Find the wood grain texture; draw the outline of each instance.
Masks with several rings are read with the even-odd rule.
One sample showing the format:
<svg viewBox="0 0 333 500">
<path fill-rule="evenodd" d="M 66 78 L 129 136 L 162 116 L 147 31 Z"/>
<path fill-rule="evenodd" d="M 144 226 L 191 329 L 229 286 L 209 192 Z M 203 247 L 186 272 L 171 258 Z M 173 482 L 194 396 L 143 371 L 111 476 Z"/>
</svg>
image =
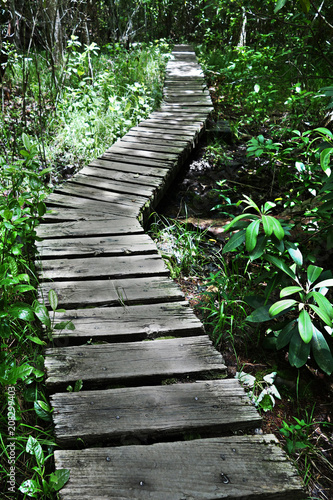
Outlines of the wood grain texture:
<svg viewBox="0 0 333 500">
<path fill-rule="evenodd" d="M 103 249 L 97 247 L 95 254 L 100 256 L 83 258 L 42 260 L 38 265 L 40 278 L 43 281 L 47 280 L 58 281 L 96 279 L 105 279 L 130 278 L 144 276 L 169 276 L 169 271 L 165 265 L 163 259 L 158 255 L 137 255 L 115 256 L 108 257 L 104 256 Z"/>
<path fill-rule="evenodd" d="M 194 383 L 181 383 L 169 385 L 114 389 L 99 391 L 83 391 L 72 394 L 57 393 L 50 397 L 53 409 L 53 419 L 57 441 L 61 446 L 74 447 L 78 438 L 82 439 L 86 446 L 95 443 L 103 443 L 115 440 L 133 438 L 140 440 L 168 437 L 185 433 L 215 434 L 219 435 L 235 430 L 255 428 L 261 426 L 261 418 L 257 410 L 253 407 L 238 380 L 227 380 L 198 381 Z"/>
<path fill-rule="evenodd" d="M 96 448 L 77 451 L 55 450 L 55 463 L 57 468 L 67 468 L 71 470 L 71 478 L 59 495 L 65 500 L 134 500 L 220 500 L 224 499 L 243 500 L 304 500 L 306 496 L 302 488 L 301 481 L 280 448 L 274 435 L 260 436 L 235 436 L 197 440 L 183 442 L 159 443 L 148 446 L 126 446 L 100 449 Z"/>
<path fill-rule="evenodd" d="M 110 236 L 102 235 L 98 237 L 83 237 L 81 232 L 81 238 L 66 238 L 48 239 L 44 241 L 36 243 L 40 259 L 44 260 L 50 258 L 58 259 L 62 257 L 67 256 L 72 258 L 77 257 L 86 257 L 99 255 L 102 256 L 114 256 L 158 253 L 156 245 L 147 234 L 134 234 Z"/>
<path fill-rule="evenodd" d="M 146 154 L 140 156 L 139 154 L 131 154 L 134 152 L 128 152 L 123 148 L 118 148 L 116 149 L 108 150 L 99 158 L 102 160 L 109 160 L 118 163 L 130 163 L 131 165 L 135 164 L 138 166 L 143 166 L 169 169 L 174 167 L 178 163 L 174 156 L 170 158 L 166 155 L 161 154 L 160 159 L 155 155 L 151 152 L 146 152 Z"/>
<path fill-rule="evenodd" d="M 217 372 L 222 372 L 226 370 L 221 354 L 216 351 L 208 337 L 207 335 L 181 338 L 111 344 L 105 343 L 101 344 L 47 349 L 45 353 L 45 365 L 47 372 L 46 383 L 48 387 L 67 384 L 79 380 L 91 384 L 107 384 L 119 382 L 123 384 L 129 381 L 138 380 L 145 378 L 168 377 L 191 374 L 196 376 L 200 373 Z"/>
<path fill-rule="evenodd" d="M 94 168 L 95 167 L 99 167 L 107 170 L 125 173 L 141 174 L 153 177 L 159 178 L 163 177 L 167 174 L 170 169 L 170 164 L 163 164 L 163 168 L 160 166 L 151 166 L 143 164 L 138 161 L 133 162 L 133 158 L 129 161 L 127 161 L 122 157 L 117 156 L 117 161 L 113 160 L 110 155 L 104 154 L 102 158 L 94 160 L 88 165 Z"/>
<path fill-rule="evenodd" d="M 73 310 L 63 313 L 55 313 L 55 323 L 66 321 L 73 321 L 76 330 L 53 330 L 53 339 L 82 339 L 83 342 L 87 339 L 103 338 L 111 341 L 152 339 L 162 336 L 191 336 L 204 334 L 203 325 L 193 312 L 186 301 L 157 304 L 107 307 L 97 307 L 85 309 Z"/>
<path fill-rule="evenodd" d="M 162 171 L 160 175 L 156 177 L 142 172 L 139 173 L 125 172 L 109 168 L 100 168 L 96 166 L 92 167 L 84 167 L 80 172 L 82 175 L 95 178 L 104 179 L 108 181 L 119 181 L 127 183 L 136 184 L 146 186 L 150 186 L 159 187 L 163 182 L 162 178 L 166 175 L 166 171 Z"/>
<path fill-rule="evenodd" d="M 60 308 L 73 309 L 84 307 L 113 306 L 137 304 L 143 304 L 176 301 L 184 299 L 183 292 L 169 279 L 158 276 L 159 277 L 125 279 L 72 281 L 47 283 L 41 283 L 39 288 L 40 298 L 45 300 L 46 305 L 49 305 L 47 297 L 49 289 L 54 289 L 58 296 Z"/>
<path fill-rule="evenodd" d="M 104 218 L 101 220 L 83 220 L 53 223 L 46 223 L 40 224 L 37 228 L 37 234 L 39 238 L 48 239 L 64 238 L 69 236 L 79 238 L 77 237 L 108 236 L 133 235 L 143 233 L 143 229 L 140 223 L 134 218 L 126 218 L 120 217 L 113 219 L 108 219 Z M 43 243 L 37 243 L 38 245 Z"/>
<path fill-rule="evenodd" d="M 80 173 L 75 176 L 69 181 L 68 181 L 67 185 L 77 185 L 92 188 L 94 188 L 113 193 L 125 194 L 128 197 L 133 197 L 133 196 L 141 198 L 141 197 L 148 198 L 153 197 L 156 190 L 154 186 L 150 185 L 149 187 L 127 181 L 121 181 L 114 179 L 100 178 L 97 176 L 88 175 L 84 175 Z"/>
</svg>

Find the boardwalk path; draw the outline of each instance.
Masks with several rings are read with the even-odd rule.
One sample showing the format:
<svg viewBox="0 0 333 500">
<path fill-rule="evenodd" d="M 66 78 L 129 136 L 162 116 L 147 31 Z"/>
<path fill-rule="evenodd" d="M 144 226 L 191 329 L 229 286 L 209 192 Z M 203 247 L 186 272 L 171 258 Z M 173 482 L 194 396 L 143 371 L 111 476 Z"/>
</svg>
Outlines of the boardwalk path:
<svg viewBox="0 0 333 500">
<path fill-rule="evenodd" d="M 70 480 L 60 493 L 64 500 L 148 499 L 157 500 L 248 499 L 304 499 L 299 479 L 272 435 L 258 436 L 245 432 L 260 426 L 260 418 L 236 380 L 223 379 L 226 369 L 221 356 L 213 347 L 201 324 L 188 306 L 180 290 L 171 280 L 154 243 L 145 233 L 139 221 L 144 222 L 165 193 L 176 173 L 197 142 L 211 108 L 211 101 L 194 54 L 189 46 L 176 46 L 166 72 L 164 104 L 146 120 L 133 128 L 103 155 L 48 197 L 48 206 L 53 209 L 38 230 L 43 240 L 39 245 L 42 282 L 40 292 L 46 297 L 50 287 L 58 293 L 59 303 L 68 312 L 56 314 L 56 320 L 73 319 L 76 328 L 73 332 L 54 330 L 54 346 L 46 351 L 47 384 L 50 390 L 56 437 L 61 449 L 55 452 L 55 468 L 68 468 L 71 472 Z M 80 392 L 68 393 L 65 387 L 83 379 L 83 388 Z"/>
</svg>

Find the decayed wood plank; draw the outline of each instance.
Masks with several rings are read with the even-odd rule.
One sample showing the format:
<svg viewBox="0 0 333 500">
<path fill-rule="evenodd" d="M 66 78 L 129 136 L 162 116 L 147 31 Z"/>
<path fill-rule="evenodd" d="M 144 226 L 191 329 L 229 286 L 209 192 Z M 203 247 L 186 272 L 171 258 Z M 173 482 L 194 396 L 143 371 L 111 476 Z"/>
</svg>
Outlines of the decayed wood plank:
<svg viewBox="0 0 333 500">
<path fill-rule="evenodd" d="M 143 304 L 174 301 L 178 301 L 184 299 L 183 292 L 169 279 L 158 276 L 158 277 L 111 280 L 94 280 L 42 283 L 39 288 L 40 295 L 44 298 L 46 305 L 49 305 L 47 296 L 50 289 L 54 289 L 58 296 L 59 304 L 60 308 L 70 309 L 83 307 L 114 306 L 136 304 Z"/>
<path fill-rule="evenodd" d="M 160 177 L 155 177 L 141 173 L 123 172 L 106 168 L 102 168 L 95 166 L 93 167 L 84 167 L 80 172 L 82 175 L 101 179 L 105 179 L 113 181 L 117 181 L 129 183 L 137 184 L 145 186 L 151 186 L 158 187 L 164 181 L 160 178 L 164 176 L 166 172 L 164 170 Z"/>
<path fill-rule="evenodd" d="M 149 499 L 158 500 L 302 500 L 306 498 L 301 482 L 295 470 L 282 452 L 274 435 L 260 436 L 236 436 L 156 444 L 148 446 L 126 446 L 110 448 L 97 448 L 71 451 L 55 450 L 55 463 L 57 469 L 67 468 L 71 470 L 71 478 L 59 495 L 65 500 L 106 500 L 145 500 Z"/>
<path fill-rule="evenodd" d="M 88 207 L 87 211 L 82 208 L 69 208 L 65 206 L 57 205 L 56 203 L 52 204 L 53 202 L 49 203 L 47 209 L 47 213 L 43 217 L 43 223 L 53 224 L 53 223 L 57 224 L 69 222 L 86 221 L 101 221 L 106 220 L 111 223 L 116 220 L 120 218 L 124 215 L 120 213 L 116 214 L 104 211 L 97 210 L 96 206 L 91 212 Z"/>
<path fill-rule="evenodd" d="M 52 348 L 45 351 L 45 365 L 47 372 L 46 384 L 50 387 L 67 384 L 82 379 L 84 384 L 103 384 L 120 382 L 124 383 L 145 378 L 161 378 L 192 374 L 197 376 L 201 373 L 222 372 L 226 370 L 221 354 L 216 351 L 207 335 L 202 336 L 148 341 L 131 342 L 112 344 L 105 343 L 103 344 Z"/>
<path fill-rule="evenodd" d="M 109 236 L 124 235 L 129 234 L 133 235 L 143 233 L 143 229 L 140 223 L 134 218 L 118 218 L 110 220 L 104 218 L 101 220 L 83 220 L 67 222 L 53 223 L 43 223 L 37 227 L 37 236 L 44 239 L 54 238 L 75 237 L 89 237 L 105 235 Z M 41 243 L 37 242 L 37 246 Z"/>
<path fill-rule="evenodd" d="M 137 194 L 129 195 L 125 193 L 121 193 L 110 191 L 106 189 L 94 187 L 90 187 L 82 184 L 79 186 L 72 182 L 67 182 L 60 187 L 55 189 L 54 193 L 65 194 L 76 197 L 92 200 L 111 203 L 114 205 L 118 205 L 122 207 L 133 207 L 134 204 L 141 207 L 147 201 L 146 197 Z"/>
<path fill-rule="evenodd" d="M 187 336 L 200 335 L 204 333 L 202 324 L 185 301 L 181 302 L 176 302 L 157 304 L 111 307 L 72 310 L 68 312 L 55 314 L 55 322 L 74 321 L 75 330 L 53 330 L 53 339 L 68 338 L 107 338 L 114 341 L 128 338 L 133 340 L 152 339 L 160 336 L 177 335 Z"/>
<path fill-rule="evenodd" d="M 248 397 L 237 380 L 229 379 L 190 383 L 93 391 L 84 391 L 76 393 L 56 393 L 51 398 L 57 443 L 62 446 L 74 446 L 78 438 L 82 439 L 85 445 L 108 442 L 131 437 L 141 440 L 148 437 L 152 439 L 192 432 L 209 435 L 219 435 L 232 431 L 260 427 L 261 418 L 255 407 L 251 405 Z"/>
<path fill-rule="evenodd" d="M 103 158 L 97 159 L 93 161 L 88 165 L 94 168 L 97 167 L 104 170 L 114 171 L 124 173 L 142 174 L 153 177 L 160 178 L 166 176 L 171 167 L 170 164 L 164 164 L 162 169 L 160 166 L 156 167 L 143 164 L 138 161 L 134 162 L 132 157 L 129 162 L 128 159 L 124 161 L 122 157 L 117 156 L 117 162 L 110 157 L 113 155 L 103 155 Z"/>
<path fill-rule="evenodd" d="M 65 256 L 76 257 L 84 257 L 98 255 L 104 256 L 119 255 L 152 254 L 157 254 L 157 246 L 147 234 L 139 234 L 108 236 L 103 235 L 96 237 L 66 238 L 48 239 L 44 241 L 36 243 L 40 259 L 54 258 L 58 259 Z"/>
<path fill-rule="evenodd" d="M 164 263 L 163 259 L 158 255 L 131 255 L 115 257 L 113 256 L 109 257 L 103 256 L 103 248 L 96 248 L 95 256 L 100 252 L 100 256 L 84 258 L 43 260 L 38 264 L 40 277 L 43 281 L 48 280 L 56 281 L 75 280 L 85 280 L 90 278 L 103 279 L 113 279 L 125 277 L 148 276 L 168 276 L 169 272 Z"/>
</svg>

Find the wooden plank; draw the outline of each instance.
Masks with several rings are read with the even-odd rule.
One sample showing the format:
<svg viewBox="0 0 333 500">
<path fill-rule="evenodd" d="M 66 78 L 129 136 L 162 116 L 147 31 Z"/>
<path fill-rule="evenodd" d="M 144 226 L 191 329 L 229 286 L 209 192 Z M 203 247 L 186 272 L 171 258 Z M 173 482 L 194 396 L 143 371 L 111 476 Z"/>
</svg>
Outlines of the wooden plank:
<svg viewBox="0 0 333 500">
<path fill-rule="evenodd" d="M 148 198 L 153 197 L 155 191 L 155 187 L 149 187 L 129 182 L 124 182 L 116 180 L 107 179 L 103 178 L 103 179 L 90 175 L 84 175 L 82 173 L 75 175 L 72 179 L 68 181 L 67 185 L 73 184 L 83 186 L 89 186 L 94 188 L 117 193 L 126 194 L 130 196 L 138 196 Z"/>
<path fill-rule="evenodd" d="M 141 379 L 174 377 L 189 374 L 197 376 L 204 373 L 219 372 L 225 372 L 226 368 L 221 355 L 213 346 L 207 335 L 201 336 L 169 339 L 111 344 L 107 343 L 92 345 L 62 347 L 47 349 L 45 353 L 45 365 L 47 372 L 46 385 L 53 388 L 57 385 L 63 385 L 83 379 L 83 384 L 90 385 L 118 383 L 119 381 L 123 384 Z"/>
<path fill-rule="evenodd" d="M 107 257 L 103 256 L 103 248 L 96 248 L 95 255 L 101 254 L 97 257 L 43 260 L 38 264 L 40 277 L 43 281 L 50 280 L 54 281 L 77 280 L 85 280 L 91 278 L 102 279 L 129 278 L 143 276 L 168 276 L 169 272 L 164 263 L 163 259 L 158 255 L 137 255 L 115 256 Z"/>
<path fill-rule="evenodd" d="M 126 144 L 121 143 L 117 143 L 117 145 L 114 145 L 104 153 L 106 154 L 126 154 L 126 156 L 147 158 L 154 161 L 155 159 L 172 162 L 176 162 L 178 160 L 179 154 L 173 153 L 168 153 L 167 151 L 163 152 L 158 152 L 149 150 L 141 149 L 132 149 L 128 148 Z"/>
<path fill-rule="evenodd" d="M 134 500 L 145 500 L 149 498 L 157 500 L 304 500 L 307 496 L 297 472 L 281 449 L 275 435 L 263 436 L 235 436 L 193 440 L 182 442 L 160 443 L 151 445 L 96 448 L 81 450 L 55 450 L 55 464 L 57 469 L 70 469 L 71 474 L 70 480 L 60 493 L 60 497 L 65 500 Z"/>
<path fill-rule="evenodd" d="M 191 146 L 192 140 L 188 139 L 180 138 L 180 136 L 173 136 L 173 138 L 169 139 L 164 135 L 159 134 L 147 133 L 129 132 L 121 138 L 122 142 L 131 143 L 137 141 L 141 144 L 154 144 L 165 147 L 172 147 L 175 143 L 181 147 L 181 151 L 183 151 Z M 179 137 L 175 141 L 174 137 Z"/>
<path fill-rule="evenodd" d="M 131 195 L 109 191 L 107 190 L 107 186 L 101 188 L 91 187 L 83 185 L 77 185 L 71 182 L 68 182 L 55 189 L 54 193 L 65 194 L 70 195 L 70 197 L 77 197 L 83 199 L 95 200 L 99 202 L 107 203 L 111 203 L 125 208 L 128 207 L 132 208 L 135 205 L 141 207 L 147 201 L 146 197 L 137 194 Z"/>
<path fill-rule="evenodd" d="M 161 177 L 165 177 L 170 169 L 170 164 L 165 165 L 165 163 L 163 168 L 159 167 L 151 166 L 142 164 L 142 162 L 138 161 L 133 162 L 133 157 L 128 161 L 124 160 L 122 156 L 120 160 L 118 155 L 117 157 L 117 161 L 113 160 L 111 157 L 116 155 L 103 155 L 103 158 L 97 159 L 92 161 L 89 165 L 93 168 L 97 167 L 102 169 L 128 174 L 143 174 L 147 176 L 155 177 L 159 179 Z"/>
<path fill-rule="evenodd" d="M 166 174 L 165 169 L 162 173 L 160 177 L 154 177 L 150 175 L 146 175 L 142 173 L 122 172 L 120 171 L 97 167 L 98 166 L 90 167 L 88 166 L 83 168 L 80 172 L 81 175 L 96 177 L 100 179 L 105 179 L 113 181 L 118 181 L 146 186 L 150 186 L 159 187 L 163 182 L 161 178 Z"/>
<path fill-rule="evenodd" d="M 151 167 L 159 167 L 165 169 L 169 169 L 176 165 L 178 161 L 168 159 L 164 156 L 163 159 L 159 159 L 154 155 L 150 157 L 146 157 L 137 155 L 128 154 L 124 148 L 120 152 L 120 147 L 118 151 L 114 150 L 112 152 L 105 152 L 100 158 L 100 160 L 107 160 L 112 161 L 116 163 L 129 163 L 132 165 Z M 90 165 L 95 164 L 92 161 Z"/>
<path fill-rule="evenodd" d="M 185 141 L 192 142 L 195 134 L 187 131 L 187 132 L 172 128 L 171 132 L 167 132 L 165 128 L 158 127 L 156 123 L 156 127 L 146 127 L 142 126 L 134 127 L 126 134 L 129 136 L 137 134 L 140 136 L 144 135 L 148 137 L 150 136 L 155 137 L 162 137 L 167 140 L 181 141 Z"/>
<path fill-rule="evenodd" d="M 118 147 L 122 148 L 139 150 L 156 152 L 165 153 L 175 153 L 176 158 L 178 154 L 182 153 L 184 147 L 180 145 L 175 146 L 171 146 L 167 144 L 162 145 L 156 144 L 152 142 L 148 143 L 140 138 L 139 140 L 134 140 L 128 141 L 124 144 L 123 138 L 115 143 L 108 151 L 112 151 L 113 147 Z"/>
<path fill-rule="evenodd" d="M 39 238 L 48 239 L 62 238 L 70 236 L 73 238 L 76 237 L 110 236 L 115 235 L 136 234 L 143 233 L 143 229 L 140 223 L 134 218 L 123 218 L 119 218 L 111 220 L 106 219 L 100 220 L 84 220 L 55 223 L 43 223 L 37 227 L 37 235 Z"/>
<path fill-rule="evenodd" d="M 132 438 L 140 440 L 162 438 L 185 433 L 200 433 L 200 435 L 220 435 L 227 432 L 260 427 L 262 419 L 255 407 L 250 404 L 249 399 L 237 380 L 229 379 L 190 383 L 93 391 L 85 391 L 74 393 L 58 393 L 51 396 L 51 404 L 54 409 L 53 418 L 57 443 L 62 446 L 73 447 L 79 438 L 87 445 L 117 441 Z"/>
<path fill-rule="evenodd" d="M 90 212 L 88 206 L 85 211 L 84 207 L 70 208 L 63 206 L 59 206 L 51 201 L 50 203 L 47 203 L 48 207 L 48 211 L 43 217 L 43 222 L 50 223 L 50 224 L 55 223 L 56 224 L 68 222 L 87 221 L 100 221 L 105 220 L 111 223 L 119 218 L 124 215 L 122 212 L 122 215 L 118 209 L 118 213 L 114 214 L 110 213 L 110 211 L 98 210 L 96 206 Z"/>
<path fill-rule="evenodd" d="M 189 97 L 200 96 L 198 97 L 205 96 L 210 97 L 210 93 L 208 89 L 206 88 L 191 89 L 191 90 L 187 89 L 187 87 L 174 87 L 166 85 L 165 84 L 163 94 L 164 96 L 168 96 L 179 97 L 178 101 L 181 101 L 184 96 Z"/>
<path fill-rule="evenodd" d="M 44 298 L 46 305 L 49 305 L 47 296 L 50 289 L 53 289 L 57 293 L 59 302 L 59 308 L 71 309 L 75 309 L 83 307 L 114 306 L 179 301 L 184 299 L 183 292 L 169 279 L 158 276 L 158 277 L 111 280 L 94 280 L 42 283 L 39 288 L 40 297 Z"/>
<path fill-rule="evenodd" d="M 40 259 L 59 258 L 68 256 L 72 258 L 77 257 L 87 257 L 96 255 L 107 256 L 111 256 L 143 254 L 158 254 L 156 245 L 147 234 L 141 234 L 119 235 L 111 236 L 101 235 L 97 237 L 83 237 L 81 233 L 80 238 L 66 238 L 48 239 L 44 241 L 36 243 Z"/>
<path fill-rule="evenodd" d="M 74 212 L 67 211 L 68 216 L 72 215 L 74 220 L 76 219 L 76 213 L 79 219 L 88 217 L 90 220 L 89 213 L 93 217 L 103 218 L 103 216 L 107 218 L 112 218 L 126 215 L 132 217 L 137 217 L 140 211 L 140 207 L 137 203 L 133 203 L 133 207 L 129 206 L 106 202 L 102 201 L 92 200 L 75 196 L 70 196 L 70 194 L 60 194 L 64 192 L 60 190 L 60 193 L 53 192 L 46 200 L 47 208 L 60 207 L 67 209 L 76 209 L 76 212 Z M 62 213 L 65 217 L 66 211 L 65 209 Z M 62 220 L 72 220 L 66 218 Z M 47 219 L 45 215 L 43 219 Z M 58 212 L 61 217 L 61 214 L 58 210 Z"/>
<path fill-rule="evenodd" d="M 71 339 L 102 338 L 114 341 L 131 339 L 133 341 L 147 339 L 153 339 L 160 336 L 179 335 L 185 336 L 202 335 L 204 332 L 202 323 L 195 315 L 186 301 L 157 304 L 141 305 L 101 308 L 94 308 L 75 310 L 63 313 L 55 313 L 55 322 L 73 321 L 76 330 L 53 330 L 53 339 Z"/>
</svg>

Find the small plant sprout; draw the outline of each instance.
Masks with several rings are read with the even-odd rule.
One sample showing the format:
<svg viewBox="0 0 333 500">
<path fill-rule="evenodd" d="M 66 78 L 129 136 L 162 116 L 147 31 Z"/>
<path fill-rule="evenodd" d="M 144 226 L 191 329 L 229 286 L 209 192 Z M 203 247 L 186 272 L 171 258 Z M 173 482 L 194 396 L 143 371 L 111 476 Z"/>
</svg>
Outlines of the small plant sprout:
<svg viewBox="0 0 333 500">
<path fill-rule="evenodd" d="M 257 378 L 250 374 L 240 371 L 242 372 L 236 372 L 235 378 L 239 380 L 242 385 L 247 389 L 253 389 L 249 392 L 249 396 L 253 404 L 257 407 L 266 412 L 272 410 L 275 405 L 275 398 L 282 399 L 274 383 L 277 373 L 273 372 L 264 376 L 262 380 L 257 380 Z"/>
</svg>

